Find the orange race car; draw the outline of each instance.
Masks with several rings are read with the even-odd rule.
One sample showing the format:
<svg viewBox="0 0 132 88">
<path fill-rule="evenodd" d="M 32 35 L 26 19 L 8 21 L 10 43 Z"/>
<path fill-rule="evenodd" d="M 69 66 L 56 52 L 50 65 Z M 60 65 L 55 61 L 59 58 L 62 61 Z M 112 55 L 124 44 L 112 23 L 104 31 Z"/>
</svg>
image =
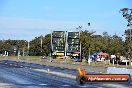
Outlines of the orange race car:
<svg viewBox="0 0 132 88">
<path fill-rule="evenodd" d="M 86 74 L 86 72 L 84 68 L 80 67 L 76 70 L 78 70 L 78 73 L 76 77 L 76 80 L 78 84 L 91 83 L 100 83 L 104 82 L 119 83 L 129 83 L 131 80 L 130 74 Z"/>
</svg>

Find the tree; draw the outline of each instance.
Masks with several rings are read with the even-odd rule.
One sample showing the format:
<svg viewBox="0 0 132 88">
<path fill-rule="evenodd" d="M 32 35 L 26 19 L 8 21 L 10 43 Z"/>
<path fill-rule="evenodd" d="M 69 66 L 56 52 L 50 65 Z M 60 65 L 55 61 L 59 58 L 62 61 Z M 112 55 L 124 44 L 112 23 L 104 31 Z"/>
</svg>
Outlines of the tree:
<svg viewBox="0 0 132 88">
<path fill-rule="evenodd" d="M 82 50 L 83 54 L 85 57 L 88 56 L 89 51 L 92 52 L 92 44 L 93 46 L 92 41 L 93 41 L 92 38 L 92 34 L 96 33 L 94 32 L 90 32 L 87 30 L 83 31 L 81 31 L 80 36 L 81 46 L 82 44 Z"/>
<path fill-rule="evenodd" d="M 50 42 L 51 38 L 50 34 L 46 34 L 48 35 L 44 35 L 46 36 L 44 37 L 40 36 L 40 37 L 35 37 L 35 39 L 33 39 L 30 43 L 30 52 L 29 50 L 30 54 L 30 55 L 39 56 L 45 55 L 46 57 L 51 51 L 51 40 Z M 44 41 L 42 43 L 42 47 L 41 44 L 41 37 L 42 37 L 42 41 Z"/>
</svg>

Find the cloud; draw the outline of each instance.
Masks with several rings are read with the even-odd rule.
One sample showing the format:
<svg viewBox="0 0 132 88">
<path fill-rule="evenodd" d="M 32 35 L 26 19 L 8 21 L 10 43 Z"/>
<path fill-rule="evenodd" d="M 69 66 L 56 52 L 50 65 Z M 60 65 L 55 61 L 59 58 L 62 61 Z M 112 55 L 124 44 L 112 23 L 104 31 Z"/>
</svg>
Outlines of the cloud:
<svg viewBox="0 0 132 88">
<path fill-rule="evenodd" d="M 75 22 L 65 21 L 51 20 L 36 19 L 19 18 L 14 18 L 0 17 L 0 26 L 4 28 L 21 28 L 32 29 L 36 28 L 41 29 L 43 28 L 48 29 L 54 28 L 52 29 L 58 29 L 59 27 L 59 29 L 71 27 L 78 26 L 78 25 L 83 23 L 79 22 Z"/>
<path fill-rule="evenodd" d="M 45 34 L 52 33 L 50 32 L 55 30 L 58 31 L 78 31 L 75 29 L 79 26 L 82 26 L 82 30 L 96 31 L 96 34 L 101 34 L 105 31 L 106 31 L 110 34 L 115 34 L 116 30 L 117 32 L 117 27 L 115 28 L 113 23 L 113 27 L 112 28 L 112 24 L 110 24 L 108 25 L 102 22 L 95 21 L 91 21 L 91 26 L 89 26 L 88 27 L 87 22 L 82 22 L 78 21 L 78 22 L 73 21 L 57 20 L 52 20 L 38 19 L 22 18 L 4 17 L 0 17 L 0 35 L 4 36 L 3 37 L 3 38 L 8 39 L 8 38 L 15 39 L 24 39 L 31 40 L 35 37 L 42 35 L 47 35 Z M 123 31 L 119 31 L 121 32 Z M 118 33 L 120 34 L 122 33 Z"/>
<path fill-rule="evenodd" d="M 47 34 L 54 30 L 64 30 L 64 31 L 66 30 L 71 31 L 69 30 L 73 31 L 77 31 L 72 29 L 74 29 L 80 25 L 84 24 L 80 22 L 77 22 L 66 21 L 50 20 L 36 19 L 18 18 L 4 17 L 0 17 L 0 34 L 7 37 L 3 37 L 5 38 L 13 38 L 13 37 L 9 37 L 10 36 L 14 36 L 14 39 L 15 38 L 17 39 L 18 37 L 18 39 L 22 38 L 25 39 L 29 37 L 29 39 L 34 38 L 30 36 L 34 36 L 34 37 Z"/>
</svg>

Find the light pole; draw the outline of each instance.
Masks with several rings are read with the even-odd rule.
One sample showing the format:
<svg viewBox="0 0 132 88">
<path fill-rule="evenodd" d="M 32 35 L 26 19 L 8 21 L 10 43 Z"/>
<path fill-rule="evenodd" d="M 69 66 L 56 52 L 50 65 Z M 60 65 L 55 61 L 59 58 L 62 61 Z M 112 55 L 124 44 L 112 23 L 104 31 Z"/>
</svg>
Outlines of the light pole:
<svg viewBox="0 0 132 88">
<path fill-rule="evenodd" d="M 88 63 L 90 63 L 90 45 L 91 47 L 90 42 L 90 35 L 89 37 L 89 54 Z M 90 26 L 90 23 L 88 23 L 88 26 Z"/>
<path fill-rule="evenodd" d="M 52 43 L 53 39 L 52 30 L 51 32 L 51 47 L 50 58 L 50 62 L 52 62 L 52 58 L 53 46 L 53 41 Z"/>
<path fill-rule="evenodd" d="M 25 39 L 24 44 L 24 45 L 22 49 L 23 55 L 24 56 L 25 56 L 25 52 L 27 41 Z"/>
<path fill-rule="evenodd" d="M 18 47 L 17 51 L 18 49 L 17 55 L 18 57 L 16 58 L 21 59 L 19 58 L 20 56 L 20 51 L 19 42 L 18 40 L 18 44 L 17 49 Z"/>
<path fill-rule="evenodd" d="M 28 55 L 29 57 L 29 53 L 30 45 L 30 41 L 28 41 Z"/>
</svg>

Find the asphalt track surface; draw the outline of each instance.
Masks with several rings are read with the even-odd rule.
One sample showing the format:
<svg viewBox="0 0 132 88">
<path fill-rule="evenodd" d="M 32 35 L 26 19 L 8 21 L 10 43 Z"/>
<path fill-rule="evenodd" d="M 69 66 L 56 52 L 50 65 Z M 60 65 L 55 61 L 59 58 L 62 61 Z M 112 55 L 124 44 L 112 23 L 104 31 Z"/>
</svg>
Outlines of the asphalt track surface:
<svg viewBox="0 0 132 88">
<path fill-rule="evenodd" d="M 47 72 L 43 72 L 35 70 L 33 69 L 38 69 L 46 71 L 48 69 L 49 69 L 54 72 L 59 72 L 61 75 L 61 73 L 68 74 L 75 76 L 76 74 L 76 70 L 72 69 L 72 70 L 70 69 L 58 67 L 42 65 L 37 64 L 33 63 L 29 63 L 16 61 L 4 60 L 0 60 L 0 88 L 132 88 L 132 82 L 129 84 L 101 84 L 103 83 L 97 84 L 87 84 L 81 85 L 77 84 L 75 79 L 74 78 L 64 77 L 66 76 L 61 76 L 53 74 Z"/>
</svg>

